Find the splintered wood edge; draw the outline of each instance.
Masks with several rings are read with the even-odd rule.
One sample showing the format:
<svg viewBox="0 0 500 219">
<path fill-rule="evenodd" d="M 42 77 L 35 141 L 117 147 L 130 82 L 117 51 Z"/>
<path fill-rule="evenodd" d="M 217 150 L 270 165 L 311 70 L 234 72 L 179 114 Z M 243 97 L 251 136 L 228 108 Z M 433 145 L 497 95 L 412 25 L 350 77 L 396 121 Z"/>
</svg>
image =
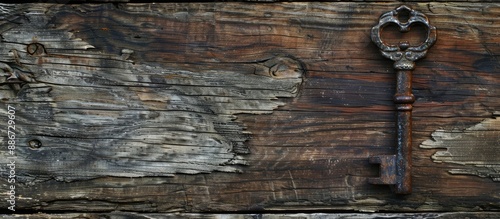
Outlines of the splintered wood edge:
<svg viewBox="0 0 500 219">
<path fill-rule="evenodd" d="M 226 172 L 241 172 L 239 166 L 249 164 L 240 154 L 248 154 L 249 150 L 245 143 L 250 137 L 243 123 L 236 121 L 236 114 L 269 114 L 286 103 L 278 98 L 297 97 L 306 71 L 300 61 L 286 54 L 277 54 L 263 58 L 259 61 L 245 63 L 246 68 L 235 70 L 206 70 L 192 71 L 167 68 L 145 64 L 135 64 L 127 58 L 135 51 L 124 47 L 120 54 L 107 54 L 64 29 L 48 28 L 48 22 L 54 15 L 47 5 L 19 5 L 2 8 L 0 15 L 11 16 L 13 11 L 17 13 L 20 6 L 30 11 L 24 14 L 28 19 L 3 32 L 0 53 L 0 67 L 11 70 L 7 72 L 25 85 L 20 89 L 8 89 L 5 83 L 0 90 L 0 99 L 17 107 L 16 120 L 21 123 L 17 142 L 25 147 L 18 147 L 17 170 L 26 175 L 17 175 L 20 182 L 42 181 L 52 178 L 61 181 L 71 181 L 110 176 L 121 177 L 170 176 L 177 173 L 189 174 L 208 173 L 215 171 Z M 25 146 L 32 141 L 38 141 L 43 147 L 31 148 Z M 3 151 L 2 158 L 9 156 Z M 21 67 L 22 71 L 12 70 Z M 0 109 L 6 115 L 5 109 Z"/>
<path fill-rule="evenodd" d="M 450 163 L 463 165 L 464 167 L 448 170 L 449 173 L 454 174 L 476 175 L 482 177 L 488 177 L 495 181 L 500 181 L 500 111 L 493 112 L 493 118 L 485 120 L 464 130 L 437 130 L 432 133 L 432 138 L 421 143 L 420 148 L 431 149 L 447 149 L 445 150 L 439 150 L 432 155 L 433 161 L 437 163 Z"/>
</svg>

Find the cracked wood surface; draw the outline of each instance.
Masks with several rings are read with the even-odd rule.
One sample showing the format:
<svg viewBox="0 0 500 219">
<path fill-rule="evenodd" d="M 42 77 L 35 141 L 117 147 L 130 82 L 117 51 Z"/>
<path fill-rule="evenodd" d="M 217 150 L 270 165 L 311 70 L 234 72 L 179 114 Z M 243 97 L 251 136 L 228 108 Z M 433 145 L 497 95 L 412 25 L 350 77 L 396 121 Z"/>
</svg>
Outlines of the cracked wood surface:
<svg viewBox="0 0 500 219">
<path fill-rule="evenodd" d="M 232 3 L 108 4 L 29 4 L 5 6 L 0 27 L 2 37 L 0 55 L 5 78 L 14 76 L 22 84 L 1 84 L 2 105 L 11 104 L 18 106 L 19 130 L 17 199 L 18 211 L 106 211 L 169 212 L 321 210 L 410 211 L 500 210 L 500 184 L 490 179 L 449 172 L 464 167 L 456 162 L 434 163 L 431 157 L 442 149 L 413 148 L 413 195 L 394 196 L 387 187 L 367 184 L 367 179 L 378 175 L 378 167 L 368 163 L 369 156 L 394 153 L 394 107 L 392 101 L 395 79 L 391 62 L 383 58 L 370 40 L 369 33 L 379 15 L 400 5 L 396 3 L 328 3 L 298 2 L 269 4 Z M 491 118 L 500 107 L 499 93 L 500 3 L 410 3 L 411 8 L 424 12 L 438 29 L 439 39 L 426 58 L 418 62 L 413 81 L 415 97 L 413 146 L 428 141 L 436 130 L 465 130 Z M 30 149 L 27 145 L 33 138 L 43 143 L 40 148 Z M 6 176 L 2 175 L 0 189 L 7 192 Z M 485 141 L 494 140 L 497 135 L 487 135 Z M 1 208 L 6 209 L 8 203 L 2 201 Z M 382 36 L 392 41 L 395 35 Z"/>
<path fill-rule="evenodd" d="M 448 171 L 453 174 L 466 174 L 475 175 L 483 177 L 488 177 L 495 181 L 500 181 L 500 119 L 498 118 L 499 112 L 494 113 L 495 118 L 487 119 L 480 123 L 462 130 L 437 130 L 432 133 L 432 139 L 424 141 L 420 146 L 421 148 L 444 149 L 448 149 L 445 151 L 439 151 L 432 155 L 432 159 L 436 162 L 444 162 L 465 165 L 456 169 L 452 169 Z"/>
<path fill-rule="evenodd" d="M 2 98 L 8 104 L 18 109 L 15 120 L 17 124 L 18 145 L 38 144 L 40 148 L 18 147 L 16 163 L 18 182 L 32 184 L 36 181 L 55 179 L 59 181 L 71 181 L 108 176 L 127 177 L 158 176 L 171 176 L 176 173 L 192 174 L 216 171 L 229 172 L 238 172 L 236 165 L 245 165 L 246 161 L 239 155 L 249 153 L 244 143 L 248 138 L 243 126 L 234 120 L 237 113 L 266 114 L 285 103 L 275 100 L 279 97 L 295 97 L 302 80 L 303 70 L 299 62 L 287 57 L 274 57 L 254 62 L 252 71 L 205 71 L 169 70 L 145 64 L 135 64 L 123 57 L 134 53 L 129 49 L 122 49 L 122 55 L 105 55 L 89 50 L 95 47 L 75 38 L 66 31 L 49 27 L 48 22 L 51 17 L 45 16 L 44 9 L 32 8 L 25 15 L 26 19 L 18 26 L 2 33 L 3 40 L 0 60 L 7 66 L 6 73 L 22 82 L 20 89 L 9 86 L 13 79 L 5 80 Z M 7 159 L 9 151 L 4 151 L 3 157 Z M 7 107 L 1 111 L 7 116 Z"/>
</svg>

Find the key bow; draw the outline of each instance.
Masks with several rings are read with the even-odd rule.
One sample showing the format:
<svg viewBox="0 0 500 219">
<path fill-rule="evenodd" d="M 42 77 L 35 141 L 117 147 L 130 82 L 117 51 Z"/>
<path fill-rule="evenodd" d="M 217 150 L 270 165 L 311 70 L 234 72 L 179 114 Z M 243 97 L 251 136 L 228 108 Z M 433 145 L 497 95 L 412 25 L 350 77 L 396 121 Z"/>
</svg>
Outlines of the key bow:
<svg viewBox="0 0 500 219">
<path fill-rule="evenodd" d="M 379 23 L 372 28 L 371 33 L 371 39 L 379 48 L 383 56 L 392 60 L 395 61 L 394 68 L 400 70 L 413 70 L 415 66 L 414 62 L 426 56 L 427 51 L 435 42 L 437 38 L 437 32 L 435 27 L 430 24 L 428 18 L 422 13 L 414 10 L 404 5 L 403 5 L 393 10 L 382 14 L 379 19 Z M 418 23 L 423 24 L 427 29 L 427 35 L 425 41 L 418 45 L 413 46 L 405 41 L 401 42 L 397 45 L 389 45 L 383 42 L 381 36 L 381 32 L 386 25 L 393 24 L 398 26 L 400 32 L 409 32 L 412 24 L 416 24 Z M 403 22 L 399 20 L 399 15 L 406 12 L 409 13 L 408 21 Z"/>
</svg>

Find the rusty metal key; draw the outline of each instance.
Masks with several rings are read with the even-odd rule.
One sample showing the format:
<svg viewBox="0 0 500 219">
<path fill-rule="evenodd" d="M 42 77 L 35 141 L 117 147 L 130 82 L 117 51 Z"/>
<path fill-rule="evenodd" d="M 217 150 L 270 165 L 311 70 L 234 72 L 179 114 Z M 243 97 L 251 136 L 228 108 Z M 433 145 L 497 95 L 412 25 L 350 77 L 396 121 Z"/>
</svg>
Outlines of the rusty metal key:
<svg viewBox="0 0 500 219">
<path fill-rule="evenodd" d="M 422 58 L 426 55 L 427 51 L 435 42 L 437 38 L 437 33 L 436 28 L 430 25 L 427 17 L 423 14 L 404 5 L 385 13 L 380 16 L 378 24 L 372 28 L 371 35 L 371 39 L 379 48 L 383 56 L 394 61 L 394 66 L 397 76 L 396 94 L 394 96 L 394 102 L 396 105 L 397 115 L 396 130 L 397 134 L 396 139 L 396 155 L 382 155 L 370 157 L 370 163 L 380 164 L 380 176 L 377 178 L 370 178 L 368 183 L 377 184 L 391 185 L 395 193 L 400 194 L 408 194 L 412 192 L 411 183 L 411 172 L 412 162 L 411 158 L 412 150 L 412 110 L 415 99 L 412 93 L 412 72 L 415 68 L 415 61 Z M 392 45 L 384 43 L 381 38 L 381 32 L 388 24 L 393 24 L 397 26 L 400 32 L 408 32 L 413 24 L 419 24 L 424 25 L 427 30 L 426 40 L 418 45 L 411 45 L 406 41 L 402 41 L 397 45 Z M 405 13 L 409 15 L 407 21 L 402 21 L 399 19 L 400 15 Z"/>
</svg>

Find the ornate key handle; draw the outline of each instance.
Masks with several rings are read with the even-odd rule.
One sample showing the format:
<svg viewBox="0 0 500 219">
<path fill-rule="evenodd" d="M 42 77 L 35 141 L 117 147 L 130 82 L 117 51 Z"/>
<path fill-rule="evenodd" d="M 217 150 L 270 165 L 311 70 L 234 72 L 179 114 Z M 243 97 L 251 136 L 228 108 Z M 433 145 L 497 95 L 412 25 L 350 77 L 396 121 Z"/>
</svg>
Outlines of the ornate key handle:
<svg viewBox="0 0 500 219">
<path fill-rule="evenodd" d="M 403 5 L 392 11 L 386 12 L 381 16 L 377 25 L 372 28 L 371 35 L 372 40 L 379 48 L 383 56 L 395 61 L 394 68 L 397 72 L 397 80 L 396 93 L 394 96 L 394 101 L 397 111 L 397 150 L 396 155 L 383 155 L 370 157 L 370 162 L 380 164 L 380 177 L 376 178 L 370 178 L 369 182 L 373 184 L 380 184 L 391 185 L 395 193 L 400 194 L 407 194 L 411 193 L 411 170 L 412 164 L 411 160 L 412 144 L 412 120 L 411 122 L 413 104 L 415 99 L 412 93 L 411 78 L 412 80 L 412 71 L 415 67 L 415 61 L 422 58 L 426 55 L 427 51 L 435 42 L 437 38 L 437 33 L 436 28 L 430 25 L 427 17 L 423 14 Z M 387 45 L 382 40 L 380 34 L 384 27 L 390 24 L 396 24 L 399 28 L 399 32 L 409 32 L 411 24 L 422 23 L 427 29 L 427 37 L 425 41 L 419 45 L 414 46 L 405 41 L 401 42 L 397 45 Z M 398 19 L 398 15 L 409 11 L 409 18 L 407 22 L 402 22 Z"/>
<path fill-rule="evenodd" d="M 437 32 L 435 27 L 430 25 L 427 16 L 404 5 L 392 11 L 387 12 L 382 15 L 381 16 L 377 25 L 372 28 L 371 35 L 372 40 L 380 49 L 383 56 L 392 60 L 395 61 L 394 68 L 398 70 L 413 70 L 415 66 L 414 61 L 422 58 L 426 55 L 427 51 L 435 42 L 437 38 Z M 427 37 L 425 41 L 419 45 L 415 46 L 411 46 L 408 42 L 404 41 L 399 43 L 399 45 L 388 45 L 383 42 L 382 41 L 380 34 L 384 27 L 392 23 L 395 24 L 399 27 L 400 32 L 410 32 L 410 25 L 418 23 L 423 24 L 427 29 Z M 410 16 L 407 22 L 399 22 L 398 15 L 405 12 L 409 12 Z"/>
</svg>

